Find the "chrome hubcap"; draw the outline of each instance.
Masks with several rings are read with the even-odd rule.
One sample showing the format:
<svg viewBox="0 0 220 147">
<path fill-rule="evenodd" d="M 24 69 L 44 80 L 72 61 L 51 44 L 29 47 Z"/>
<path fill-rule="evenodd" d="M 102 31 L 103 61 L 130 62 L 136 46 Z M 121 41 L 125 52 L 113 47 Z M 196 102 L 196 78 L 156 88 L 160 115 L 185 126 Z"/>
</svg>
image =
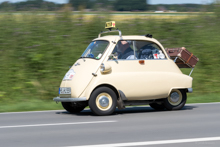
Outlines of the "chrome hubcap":
<svg viewBox="0 0 220 147">
<path fill-rule="evenodd" d="M 183 98 L 181 92 L 178 90 L 173 90 L 169 96 L 168 99 L 169 103 L 174 106 L 178 106 L 182 101 Z"/>
<path fill-rule="evenodd" d="M 99 99 L 99 103 L 101 107 L 107 107 L 109 104 L 109 99 L 105 96 L 101 96 Z"/>
<path fill-rule="evenodd" d="M 103 92 L 104 93 L 100 93 L 96 98 L 96 105 L 98 108 L 99 109 L 103 111 L 106 111 L 110 109 L 113 103 L 111 96 L 107 93 Z"/>
<path fill-rule="evenodd" d="M 179 101 L 180 97 L 178 93 L 177 92 L 173 92 L 170 96 L 171 101 L 175 103 L 177 103 Z"/>
</svg>

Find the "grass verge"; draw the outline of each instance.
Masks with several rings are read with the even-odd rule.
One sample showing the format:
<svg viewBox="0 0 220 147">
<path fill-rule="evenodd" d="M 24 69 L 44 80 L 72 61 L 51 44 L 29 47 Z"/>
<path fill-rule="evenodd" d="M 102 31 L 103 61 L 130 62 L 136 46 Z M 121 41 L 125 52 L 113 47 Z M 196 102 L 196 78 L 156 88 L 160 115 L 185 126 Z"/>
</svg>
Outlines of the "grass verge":
<svg viewBox="0 0 220 147">
<path fill-rule="evenodd" d="M 190 96 L 190 94 L 188 94 L 187 103 L 207 103 L 216 102 L 220 102 L 220 94 L 214 93 L 212 94 L 201 95 L 195 96 Z"/>
<path fill-rule="evenodd" d="M 63 109 L 62 105 L 60 104 L 62 103 L 56 104 L 56 102 L 47 100 L 33 100 L 31 99 L 30 101 L 20 102 L 15 103 L 11 104 L 3 103 L 2 105 L 1 103 L 0 112 L 15 112 L 30 111 L 34 111 L 51 110 L 58 110 Z"/>
</svg>

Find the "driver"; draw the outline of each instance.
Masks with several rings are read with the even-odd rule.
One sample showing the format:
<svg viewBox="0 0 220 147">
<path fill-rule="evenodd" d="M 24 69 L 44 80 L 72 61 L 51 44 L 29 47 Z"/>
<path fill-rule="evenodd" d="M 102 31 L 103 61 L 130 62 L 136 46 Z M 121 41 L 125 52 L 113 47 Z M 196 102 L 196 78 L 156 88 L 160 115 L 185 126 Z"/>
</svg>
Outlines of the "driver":
<svg viewBox="0 0 220 147">
<path fill-rule="evenodd" d="M 118 59 L 128 59 L 129 57 L 129 56 L 133 55 L 134 57 L 134 52 L 130 47 L 129 43 L 126 41 L 119 41 L 118 44 L 118 53 L 119 51 Z"/>
</svg>

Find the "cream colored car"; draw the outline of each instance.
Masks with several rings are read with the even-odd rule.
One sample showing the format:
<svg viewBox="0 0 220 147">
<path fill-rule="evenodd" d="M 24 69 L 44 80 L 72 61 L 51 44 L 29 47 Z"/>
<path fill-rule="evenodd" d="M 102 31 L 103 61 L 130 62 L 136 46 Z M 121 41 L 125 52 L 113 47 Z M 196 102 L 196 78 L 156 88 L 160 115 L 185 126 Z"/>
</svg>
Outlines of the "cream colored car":
<svg viewBox="0 0 220 147">
<path fill-rule="evenodd" d="M 99 34 L 99 37 L 93 40 L 86 49 L 80 58 L 76 61 L 63 78 L 59 90 L 59 97 L 52 99 L 57 102 L 61 102 L 64 108 L 71 113 L 76 113 L 82 111 L 87 106 L 89 106 L 92 112 L 97 115 L 108 115 L 113 113 L 117 107 L 122 110 L 125 106 L 136 105 L 149 105 L 156 110 L 176 110 L 180 109 L 185 105 L 187 97 L 186 92 L 192 92 L 192 77 L 183 74 L 174 62 L 166 53 L 163 46 L 155 39 L 151 35 L 141 36 L 122 36 L 120 30 L 113 30 L 119 32 L 119 35 L 101 37 L 102 33 L 114 32 L 110 30 Z"/>
</svg>

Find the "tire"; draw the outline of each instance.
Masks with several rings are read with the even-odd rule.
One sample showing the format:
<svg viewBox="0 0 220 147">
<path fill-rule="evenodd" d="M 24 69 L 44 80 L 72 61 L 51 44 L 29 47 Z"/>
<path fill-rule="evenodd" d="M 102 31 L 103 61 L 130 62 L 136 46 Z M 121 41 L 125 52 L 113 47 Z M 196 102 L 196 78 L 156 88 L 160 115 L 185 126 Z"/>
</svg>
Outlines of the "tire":
<svg viewBox="0 0 220 147">
<path fill-rule="evenodd" d="M 96 89 L 95 89 L 91 95 L 89 101 L 89 106 L 92 112 L 96 115 L 102 116 L 105 115 L 109 115 L 113 113 L 115 111 L 117 103 L 117 97 L 114 91 L 111 89 L 107 87 L 100 87 Z"/>
<path fill-rule="evenodd" d="M 88 105 L 87 102 L 62 102 L 62 105 L 65 110 L 71 113 L 78 113 L 82 111 L 83 109 L 84 111 L 84 108 Z"/>
<path fill-rule="evenodd" d="M 186 91 L 184 90 L 180 90 L 174 89 L 176 90 L 172 90 L 169 96 L 164 101 L 164 105 L 167 110 L 178 110 L 182 109 L 186 102 L 187 98 Z"/>
<path fill-rule="evenodd" d="M 148 104 L 151 105 L 149 106 L 158 111 L 165 110 L 165 106 L 162 104 L 154 103 Z"/>
</svg>

